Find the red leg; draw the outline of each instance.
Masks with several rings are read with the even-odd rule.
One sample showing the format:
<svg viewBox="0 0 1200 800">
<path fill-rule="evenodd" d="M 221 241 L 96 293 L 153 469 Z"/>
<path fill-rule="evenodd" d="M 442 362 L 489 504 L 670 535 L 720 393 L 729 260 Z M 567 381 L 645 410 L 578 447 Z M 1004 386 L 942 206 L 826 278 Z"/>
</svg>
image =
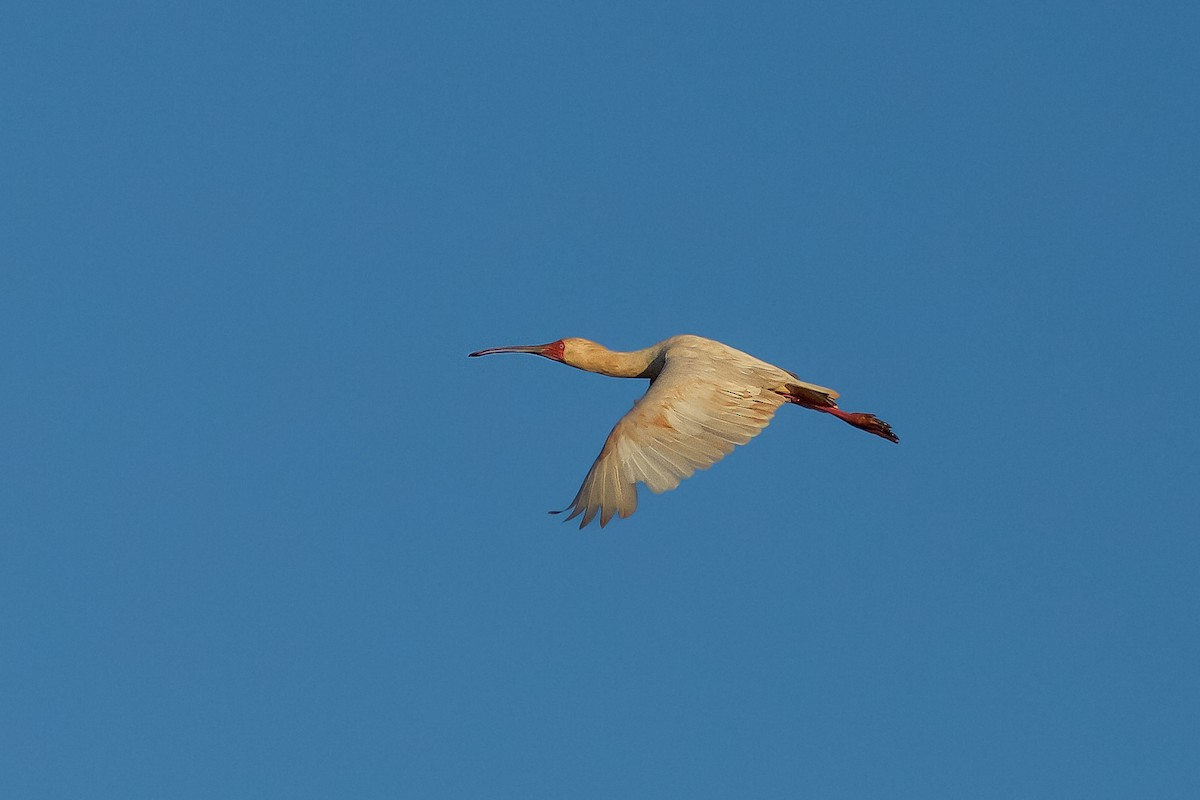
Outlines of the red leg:
<svg viewBox="0 0 1200 800">
<path fill-rule="evenodd" d="M 870 414 L 854 412 L 847 412 L 837 407 L 836 402 L 831 398 L 822 394 L 813 394 L 805 395 L 788 393 L 784 395 L 789 402 L 821 412 L 830 414 L 856 427 L 898 444 L 899 439 L 892 430 L 889 424 Z"/>
<path fill-rule="evenodd" d="M 893 432 L 889 424 L 870 414 L 858 412 L 847 412 L 835 407 L 815 407 L 815 410 L 831 414 L 849 424 L 898 444 L 899 438 Z"/>
</svg>

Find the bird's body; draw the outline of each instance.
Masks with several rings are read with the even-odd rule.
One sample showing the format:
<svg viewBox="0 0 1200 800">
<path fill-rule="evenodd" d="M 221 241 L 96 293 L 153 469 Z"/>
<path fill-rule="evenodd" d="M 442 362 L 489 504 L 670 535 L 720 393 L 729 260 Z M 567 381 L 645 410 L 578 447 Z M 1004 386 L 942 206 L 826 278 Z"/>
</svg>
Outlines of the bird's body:
<svg viewBox="0 0 1200 800">
<path fill-rule="evenodd" d="M 645 349 L 618 353 L 586 339 L 570 338 L 543 345 L 495 348 L 470 354 L 476 356 L 505 352 L 534 353 L 581 369 L 614 377 L 650 379 L 650 388 L 614 427 L 569 508 L 568 520 L 582 514 L 581 529 L 599 515 L 602 528 L 615 515 L 629 517 L 637 507 L 636 485 L 639 481 L 657 494 L 674 488 L 697 469 L 706 469 L 765 428 L 778 408 L 788 402 L 834 415 L 848 423 L 895 442 L 899 441 L 887 424 L 868 414 L 845 412 L 836 407 L 837 391 L 799 380 L 796 375 L 719 342 L 693 335 L 674 336 Z"/>
</svg>

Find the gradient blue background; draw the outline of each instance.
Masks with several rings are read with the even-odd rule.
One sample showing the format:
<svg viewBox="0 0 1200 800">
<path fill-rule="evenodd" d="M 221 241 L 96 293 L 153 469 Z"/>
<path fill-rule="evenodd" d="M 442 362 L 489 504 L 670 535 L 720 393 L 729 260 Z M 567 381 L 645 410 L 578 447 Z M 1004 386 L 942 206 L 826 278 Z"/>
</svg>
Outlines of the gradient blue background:
<svg viewBox="0 0 1200 800">
<path fill-rule="evenodd" d="M 425 3 L 125 3 L 16 4 L 0 29 L 0 795 L 17 798 L 726 798 L 1194 798 L 1200 795 L 1200 551 L 1197 395 L 1200 230 L 1200 14 L 1195 3 Z M 665 496 L 648 494 L 633 519 L 581 532 L 544 514 L 570 500 L 610 427 L 644 388 L 521 356 L 468 361 L 470 350 L 577 335 L 629 350 L 684 331 L 716 338 L 842 391 L 846 409 L 878 412 L 904 439 L 898 448 L 819 415 L 788 407 L 758 440 Z"/>
</svg>

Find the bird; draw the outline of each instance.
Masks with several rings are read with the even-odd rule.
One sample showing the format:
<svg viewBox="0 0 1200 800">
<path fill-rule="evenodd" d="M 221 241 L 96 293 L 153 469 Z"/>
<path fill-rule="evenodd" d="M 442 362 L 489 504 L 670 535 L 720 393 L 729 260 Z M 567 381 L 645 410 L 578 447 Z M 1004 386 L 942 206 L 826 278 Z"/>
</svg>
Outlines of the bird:
<svg viewBox="0 0 1200 800">
<path fill-rule="evenodd" d="M 570 511 L 566 521 L 579 517 L 582 530 L 598 516 L 602 529 L 615 516 L 626 519 L 636 511 L 638 482 L 657 494 L 673 489 L 698 469 L 706 469 L 765 429 L 780 406 L 792 404 L 827 414 L 894 443 L 900 442 L 890 425 L 871 414 L 840 410 L 835 390 L 800 380 L 797 375 L 715 340 L 693 335 L 676 335 L 641 350 L 617 352 L 584 338 L 564 338 L 545 344 L 488 348 L 470 353 L 469 358 L 504 353 L 533 354 L 589 372 L 620 378 L 649 379 L 649 389 L 614 426 L 571 504 L 553 515 Z"/>
</svg>

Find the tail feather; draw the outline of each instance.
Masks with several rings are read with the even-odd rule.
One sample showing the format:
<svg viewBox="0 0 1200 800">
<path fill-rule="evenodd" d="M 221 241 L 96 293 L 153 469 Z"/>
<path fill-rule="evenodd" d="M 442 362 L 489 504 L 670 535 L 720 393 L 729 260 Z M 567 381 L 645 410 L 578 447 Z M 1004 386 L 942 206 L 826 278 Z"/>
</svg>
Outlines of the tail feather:
<svg viewBox="0 0 1200 800">
<path fill-rule="evenodd" d="M 836 391 L 811 384 L 803 383 L 794 383 L 786 385 L 784 397 L 787 401 L 804 407 L 817 409 L 837 406 L 836 399 L 839 395 Z"/>
</svg>

